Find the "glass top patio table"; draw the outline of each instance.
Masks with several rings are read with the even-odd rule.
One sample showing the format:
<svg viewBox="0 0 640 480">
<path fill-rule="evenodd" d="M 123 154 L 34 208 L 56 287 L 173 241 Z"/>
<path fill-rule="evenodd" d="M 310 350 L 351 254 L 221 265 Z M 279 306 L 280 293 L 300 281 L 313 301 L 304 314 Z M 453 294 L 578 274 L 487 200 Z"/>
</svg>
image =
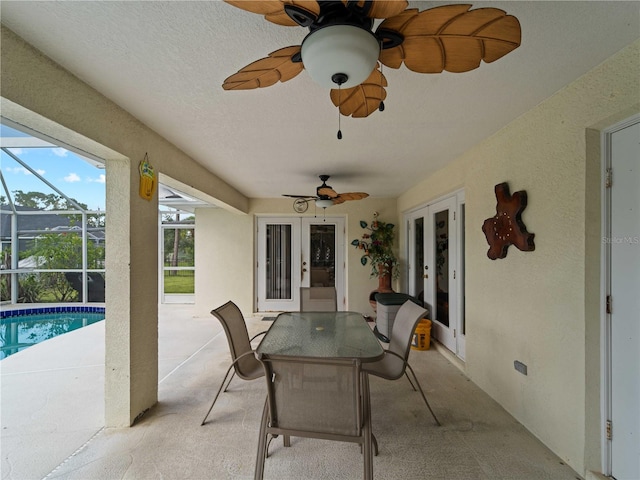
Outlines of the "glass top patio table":
<svg viewBox="0 0 640 480">
<path fill-rule="evenodd" d="M 379 360 L 384 356 L 384 350 L 360 313 L 340 311 L 342 312 L 288 312 L 280 313 L 257 348 L 257 354 L 312 357 L 317 358 L 354 358 L 364 362 L 371 362 Z"/>
</svg>

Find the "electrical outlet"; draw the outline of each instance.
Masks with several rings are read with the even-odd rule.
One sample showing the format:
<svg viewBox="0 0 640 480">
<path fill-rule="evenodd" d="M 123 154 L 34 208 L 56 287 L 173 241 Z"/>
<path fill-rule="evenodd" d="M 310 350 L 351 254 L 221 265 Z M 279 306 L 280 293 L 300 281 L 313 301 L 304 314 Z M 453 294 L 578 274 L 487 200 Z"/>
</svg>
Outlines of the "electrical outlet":
<svg viewBox="0 0 640 480">
<path fill-rule="evenodd" d="M 514 360 L 514 368 L 519 372 L 526 376 L 527 374 L 527 365 L 526 365 L 521 362 L 516 360 L 515 362 Z"/>
</svg>

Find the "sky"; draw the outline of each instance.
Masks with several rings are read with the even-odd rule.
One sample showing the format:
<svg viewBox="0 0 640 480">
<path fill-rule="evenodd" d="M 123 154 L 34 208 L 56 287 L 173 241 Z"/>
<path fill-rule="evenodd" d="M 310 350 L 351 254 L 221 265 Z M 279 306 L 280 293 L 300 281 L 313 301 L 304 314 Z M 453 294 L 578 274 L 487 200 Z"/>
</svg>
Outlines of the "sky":
<svg viewBox="0 0 640 480">
<path fill-rule="evenodd" d="M 63 148 L 11 148 L 11 152 L 66 195 L 88 205 L 91 210 L 105 210 L 105 171 L 95 167 L 74 153 Z M 0 165 L 5 182 L 13 199 L 15 190 L 20 190 L 24 192 L 35 191 L 41 192 L 46 194 L 57 193 L 16 161 L 2 150 L 0 160 Z M 3 136 L 25 136 L 3 125 L 1 131 Z M 0 186 L 0 195 L 7 197 L 4 187 Z"/>
</svg>

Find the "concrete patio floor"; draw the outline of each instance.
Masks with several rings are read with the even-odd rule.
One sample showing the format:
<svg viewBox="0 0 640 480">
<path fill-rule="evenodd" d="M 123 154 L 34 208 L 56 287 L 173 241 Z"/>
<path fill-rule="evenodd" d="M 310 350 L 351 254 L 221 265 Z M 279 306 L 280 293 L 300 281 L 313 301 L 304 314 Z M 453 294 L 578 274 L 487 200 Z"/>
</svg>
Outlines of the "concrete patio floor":
<svg viewBox="0 0 640 480">
<path fill-rule="evenodd" d="M 104 429 L 104 321 L 41 343 L 0 362 L 2 480 L 62 479 L 253 479 L 259 424 L 266 389 L 261 380 L 250 382 L 234 379 L 228 392 L 222 394 L 204 426 L 199 425 L 229 364 L 229 352 L 222 328 L 213 317 L 194 318 L 192 305 L 163 305 L 160 309 L 159 340 L 159 402 L 131 429 Z M 442 425 L 437 427 L 418 393 L 414 392 L 405 380 L 392 382 L 371 378 L 373 426 L 381 451 L 374 459 L 374 477 L 381 479 L 581 479 L 578 475 L 481 390 L 434 348 L 427 351 L 413 351 L 409 359 Z M 362 458 L 356 445 L 307 439 L 292 439 L 292 447 L 285 449 L 279 439 L 272 442 L 265 470 L 265 479 L 355 479 L 362 477 Z M 257 317 L 247 319 L 250 333 L 257 333 L 271 325 Z"/>
</svg>

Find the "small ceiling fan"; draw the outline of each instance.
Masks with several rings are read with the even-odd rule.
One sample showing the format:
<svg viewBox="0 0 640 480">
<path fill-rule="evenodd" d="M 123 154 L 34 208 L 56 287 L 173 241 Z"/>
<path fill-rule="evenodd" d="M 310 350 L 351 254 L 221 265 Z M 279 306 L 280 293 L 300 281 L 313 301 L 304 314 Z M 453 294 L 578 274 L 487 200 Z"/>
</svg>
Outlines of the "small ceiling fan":
<svg viewBox="0 0 640 480">
<path fill-rule="evenodd" d="M 238 90 L 260 88 L 291 80 L 304 69 L 319 84 L 331 89 L 330 98 L 343 116 L 367 117 L 377 109 L 383 110 L 387 81 L 382 72 L 382 65 L 397 69 L 403 64 L 416 73 L 467 72 L 480 66 L 481 61 L 490 63 L 513 51 L 520 45 L 521 31 L 518 19 L 497 8 L 479 8 L 471 11 L 471 5 L 459 4 L 447 5 L 425 10 L 409 9 L 407 0 L 224 0 L 229 4 L 246 11 L 263 15 L 267 21 L 284 26 L 300 26 L 309 28 L 309 32 L 300 45 L 284 47 L 248 65 L 226 79 L 223 84 L 224 90 Z M 374 19 L 384 19 L 374 32 Z"/>
<path fill-rule="evenodd" d="M 300 195 L 282 194 L 286 197 L 295 198 L 294 205 L 294 210 L 300 214 L 307 210 L 309 201 L 314 200 L 317 207 L 326 208 L 331 206 L 343 203 L 350 200 L 359 200 L 370 196 L 366 193 L 362 192 L 352 192 L 339 194 L 330 186 L 325 183 L 331 177 L 328 175 L 320 175 L 319 177 L 323 184 L 316 188 L 316 195 Z"/>
</svg>

